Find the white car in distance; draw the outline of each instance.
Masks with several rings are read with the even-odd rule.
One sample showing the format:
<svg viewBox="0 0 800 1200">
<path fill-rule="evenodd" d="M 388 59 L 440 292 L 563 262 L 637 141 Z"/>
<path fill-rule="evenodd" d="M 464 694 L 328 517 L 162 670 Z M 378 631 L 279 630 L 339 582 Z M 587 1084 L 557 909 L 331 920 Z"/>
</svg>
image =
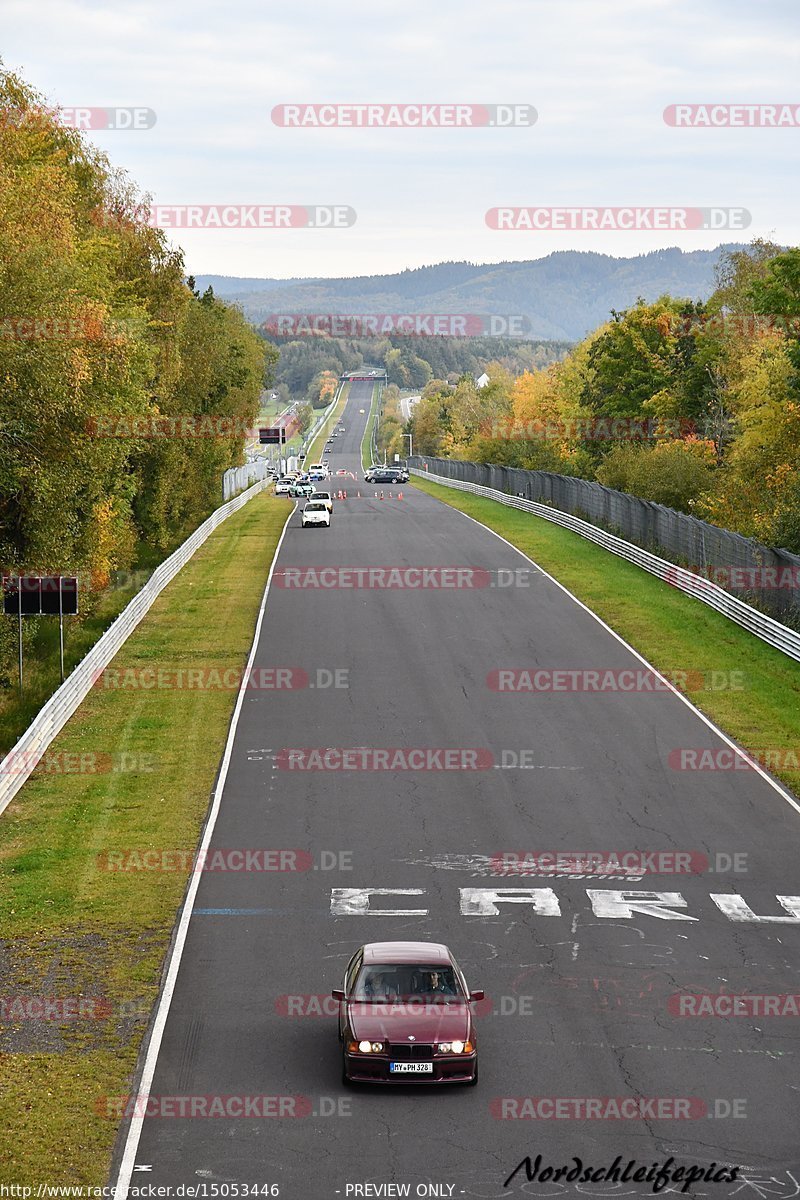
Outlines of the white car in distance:
<svg viewBox="0 0 800 1200">
<path fill-rule="evenodd" d="M 320 526 L 330 527 L 331 521 L 331 512 L 327 504 L 323 501 L 312 498 L 306 504 L 303 510 L 301 523 L 302 528 L 313 526 Z"/>
</svg>

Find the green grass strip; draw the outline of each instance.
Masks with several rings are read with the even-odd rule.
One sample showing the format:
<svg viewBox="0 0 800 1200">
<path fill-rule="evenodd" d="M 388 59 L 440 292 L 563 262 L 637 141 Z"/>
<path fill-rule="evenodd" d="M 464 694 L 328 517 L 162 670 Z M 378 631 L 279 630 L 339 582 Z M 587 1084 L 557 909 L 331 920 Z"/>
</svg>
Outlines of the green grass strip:
<svg viewBox="0 0 800 1200">
<path fill-rule="evenodd" d="M 361 445 L 361 458 L 362 470 L 366 471 L 373 464 L 372 455 L 372 432 L 377 416 L 381 393 L 381 389 L 376 383 L 373 388 L 369 417 Z"/>
<path fill-rule="evenodd" d="M 262 492 L 216 530 L 162 594 L 110 666 L 112 673 L 91 692 L 0 820 L 0 909 L 3 915 L 3 969 L 0 996 L 97 997 L 105 1017 L 73 1020 L 4 1019 L 0 1026 L 0 1123 L 4 1131 L 0 1183 L 104 1184 L 119 1120 L 97 1112 L 99 1097 L 126 1095 L 160 979 L 162 965 L 186 885 L 191 858 L 207 811 L 237 695 L 236 679 L 246 665 L 268 572 L 291 502 Z M 135 672 L 150 669 L 232 672 L 226 686 L 160 688 L 106 685 L 146 680 Z M 185 851 L 180 869 L 108 871 L 106 855 L 132 851 Z M 100 766 L 86 774 L 81 762 Z"/>
<path fill-rule="evenodd" d="M 305 461 L 306 469 L 308 464 L 322 460 L 325 445 L 331 431 L 337 427 L 348 398 L 350 387 L 349 383 L 344 385 L 336 407 L 326 420 L 308 450 Z"/>
</svg>

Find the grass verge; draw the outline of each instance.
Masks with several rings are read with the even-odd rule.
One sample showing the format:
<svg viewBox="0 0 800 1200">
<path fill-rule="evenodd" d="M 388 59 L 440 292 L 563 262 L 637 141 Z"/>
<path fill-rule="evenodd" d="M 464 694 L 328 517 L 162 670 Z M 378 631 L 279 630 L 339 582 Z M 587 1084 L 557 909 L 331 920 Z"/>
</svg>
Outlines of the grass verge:
<svg viewBox="0 0 800 1200">
<path fill-rule="evenodd" d="M 261 493 L 215 531 L 161 596 L 114 660 L 107 681 L 140 679 L 137 670 L 190 668 L 233 672 L 232 686 L 162 689 L 130 686 L 110 689 L 102 679 L 50 748 L 49 754 L 0 819 L 0 908 L 3 913 L 0 996 L 6 1003 L 0 1030 L 0 1119 L 4 1132 L 0 1182 L 98 1185 L 105 1182 L 118 1122 L 98 1111 L 98 1097 L 126 1095 L 159 982 L 164 958 L 215 779 L 237 692 L 235 677 L 246 664 L 264 586 L 289 507 L 285 499 Z M 16 997 L 82 998 L 99 1015 L 77 1019 L 30 1019 L 24 1005 L 10 1008 Z M 133 851 L 186 851 L 179 870 L 108 871 L 106 854 Z"/>
<path fill-rule="evenodd" d="M 365 471 L 372 465 L 372 455 L 371 451 L 372 439 L 372 432 L 377 416 L 380 397 L 380 389 L 376 383 L 373 388 L 373 390 L 368 420 L 361 445 L 361 460 L 362 470 Z"/>
<path fill-rule="evenodd" d="M 307 452 L 305 462 L 309 463 L 321 461 L 324 449 L 329 433 L 338 424 L 349 395 L 350 383 L 343 386 L 341 395 L 335 409 L 324 423 Z"/>
<path fill-rule="evenodd" d="M 24 619 L 26 633 L 23 668 L 24 690 L 20 695 L 16 667 L 10 685 L 0 689 L 0 757 L 4 756 L 19 739 L 43 706 L 60 685 L 58 620 L 50 617 Z M 191 530 L 164 551 L 157 551 L 141 542 L 137 547 L 134 565 L 129 570 L 117 572 L 109 587 L 93 599 L 93 610 L 83 617 L 64 617 L 65 675 L 69 674 L 95 644 L 133 597 L 145 584 L 157 566 L 165 559 L 188 537 Z M 79 602 L 82 609 L 86 609 L 86 598 L 82 595 Z M 6 618 L 13 622 L 16 639 L 16 622 L 11 618 Z M 31 626 L 36 630 L 31 636 Z"/>
<path fill-rule="evenodd" d="M 520 549 L 573 593 L 651 663 L 667 675 L 689 673 L 689 687 L 681 688 L 693 703 L 794 792 L 800 794 L 800 685 L 800 665 L 700 602 L 575 534 L 536 516 L 413 476 L 414 485 L 481 522 Z"/>
</svg>

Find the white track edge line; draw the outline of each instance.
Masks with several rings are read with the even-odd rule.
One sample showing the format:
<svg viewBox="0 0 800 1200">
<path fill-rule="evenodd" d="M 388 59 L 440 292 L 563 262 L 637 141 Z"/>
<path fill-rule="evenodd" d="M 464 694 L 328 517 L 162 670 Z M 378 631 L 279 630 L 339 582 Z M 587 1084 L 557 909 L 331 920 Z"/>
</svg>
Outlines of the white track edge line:
<svg viewBox="0 0 800 1200">
<path fill-rule="evenodd" d="M 500 540 L 531 564 L 596 621 L 635 657 L 665 683 L 668 689 L 730 747 L 746 761 L 796 812 L 800 813 L 800 805 L 788 791 L 765 771 L 756 760 L 751 758 L 745 749 L 737 744 L 710 718 L 698 708 L 657 669 L 596 613 L 533 559 L 503 536 L 476 518 L 453 505 L 447 505 Z M 492 499 L 488 497 L 475 497 L 481 499 Z"/>
<path fill-rule="evenodd" d="M 182 909 L 163 987 L 159 996 L 158 1007 L 146 1053 L 145 1061 L 136 1095 L 135 1111 L 131 1118 L 116 1184 L 115 1200 L 126 1200 L 130 1185 L 144 1119 L 141 1109 L 145 1107 L 149 1096 L 187 935 L 194 901 L 202 873 L 194 869 Z M 213 799 L 200 848 L 201 857 L 207 849 L 213 834 L 227 777 L 236 732 L 249 674 L 257 649 L 274 571 L 289 522 L 297 509 L 296 503 L 285 521 L 271 564 L 259 612 L 250 653 L 239 691 L 227 738 Z"/>
</svg>

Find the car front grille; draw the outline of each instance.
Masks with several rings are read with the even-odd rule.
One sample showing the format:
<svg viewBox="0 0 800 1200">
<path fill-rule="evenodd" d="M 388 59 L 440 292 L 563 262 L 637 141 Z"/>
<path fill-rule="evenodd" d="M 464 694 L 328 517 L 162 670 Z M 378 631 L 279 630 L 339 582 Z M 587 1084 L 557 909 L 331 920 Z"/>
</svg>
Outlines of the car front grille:
<svg viewBox="0 0 800 1200">
<path fill-rule="evenodd" d="M 431 1061 L 433 1057 L 433 1045 L 429 1044 L 405 1042 L 397 1044 L 389 1043 L 389 1056 L 392 1061 Z"/>
</svg>

